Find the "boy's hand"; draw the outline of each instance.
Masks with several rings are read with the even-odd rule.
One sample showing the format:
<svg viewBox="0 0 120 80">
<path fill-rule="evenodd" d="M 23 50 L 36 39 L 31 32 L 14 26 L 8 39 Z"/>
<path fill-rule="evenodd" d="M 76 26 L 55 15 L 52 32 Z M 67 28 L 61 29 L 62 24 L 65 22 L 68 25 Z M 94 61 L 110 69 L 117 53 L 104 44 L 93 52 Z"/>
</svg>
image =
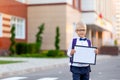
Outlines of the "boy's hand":
<svg viewBox="0 0 120 80">
<path fill-rule="evenodd" d="M 99 51 L 97 50 L 99 49 L 95 49 L 95 52 L 97 55 Z"/>
<path fill-rule="evenodd" d="M 72 48 L 70 55 L 72 56 L 75 52 L 74 48 L 73 50 Z"/>
</svg>

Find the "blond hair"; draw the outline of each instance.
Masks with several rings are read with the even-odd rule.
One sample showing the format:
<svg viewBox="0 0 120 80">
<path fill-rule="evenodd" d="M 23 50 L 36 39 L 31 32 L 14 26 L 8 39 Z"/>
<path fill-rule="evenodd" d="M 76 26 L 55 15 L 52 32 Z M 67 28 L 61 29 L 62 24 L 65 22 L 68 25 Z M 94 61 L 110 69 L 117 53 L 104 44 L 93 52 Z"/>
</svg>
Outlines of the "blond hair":
<svg viewBox="0 0 120 80">
<path fill-rule="evenodd" d="M 84 28 L 86 31 L 87 28 L 86 24 L 85 24 L 82 22 L 78 22 L 76 25 L 76 29 L 80 28 Z"/>
</svg>

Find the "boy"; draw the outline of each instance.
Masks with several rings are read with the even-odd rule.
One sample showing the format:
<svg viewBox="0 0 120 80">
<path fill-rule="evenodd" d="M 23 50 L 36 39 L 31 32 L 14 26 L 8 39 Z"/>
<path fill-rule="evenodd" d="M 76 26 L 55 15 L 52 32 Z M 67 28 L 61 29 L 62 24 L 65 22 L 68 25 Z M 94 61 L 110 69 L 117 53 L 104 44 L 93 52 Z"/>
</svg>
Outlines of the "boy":
<svg viewBox="0 0 120 80">
<path fill-rule="evenodd" d="M 86 33 L 86 25 L 81 22 L 79 22 L 78 24 L 77 22 L 76 29 L 77 30 L 75 30 L 78 36 L 77 38 L 73 39 L 71 44 L 68 50 L 67 54 L 70 58 L 70 70 L 72 73 L 73 80 L 89 80 L 89 73 L 91 72 L 90 65 L 88 64 L 84 64 L 76 63 L 72 62 L 72 56 L 73 56 L 75 52 L 74 47 L 74 45 L 78 45 L 87 46 L 91 47 L 91 43 L 90 40 L 89 40 L 85 37 Z M 95 53 L 98 54 L 98 50 L 96 48 Z"/>
</svg>

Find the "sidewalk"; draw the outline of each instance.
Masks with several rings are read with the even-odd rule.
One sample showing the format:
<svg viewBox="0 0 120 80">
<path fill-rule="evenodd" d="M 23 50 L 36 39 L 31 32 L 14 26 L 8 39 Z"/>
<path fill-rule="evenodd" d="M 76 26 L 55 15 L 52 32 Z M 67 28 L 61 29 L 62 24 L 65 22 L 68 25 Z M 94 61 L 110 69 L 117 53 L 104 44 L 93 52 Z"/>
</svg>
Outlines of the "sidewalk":
<svg viewBox="0 0 120 80">
<path fill-rule="evenodd" d="M 60 66 L 64 65 L 68 65 L 69 61 L 69 58 L 18 58 L 4 57 L 0 57 L 0 60 L 8 60 L 19 61 L 23 61 L 23 62 L 8 64 L 0 64 L 0 77 L 3 77 L 13 75 L 25 74 L 26 73 L 38 71 L 45 69 L 47 69 Z M 101 60 L 106 58 L 110 58 L 112 56 L 104 55 L 98 55 L 97 58 L 97 60 Z"/>
<path fill-rule="evenodd" d="M 91 79 L 94 80 L 120 80 L 120 74 L 119 76 L 120 72 L 120 55 L 116 56 L 111 56 L 111 57 L 106 59 L 102 59 L 98 60 L 96 65 L 95 66 L 91 66 L 92 70 L 91 75 Z"/>
</svg>

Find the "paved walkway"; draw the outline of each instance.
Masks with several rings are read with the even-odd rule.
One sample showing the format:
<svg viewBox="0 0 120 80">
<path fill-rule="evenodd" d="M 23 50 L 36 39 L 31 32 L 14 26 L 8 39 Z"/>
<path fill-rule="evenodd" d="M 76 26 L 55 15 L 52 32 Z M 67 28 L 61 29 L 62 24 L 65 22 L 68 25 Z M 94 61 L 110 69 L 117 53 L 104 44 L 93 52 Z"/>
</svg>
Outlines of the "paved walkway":
<svg viewBox="0 0 120 80">
<path fill-rule="evenodd" d="M 69 59 L 67 58 L 18 58 L 4 57 L 0 57 L 0 60 L 8 60 L 19 61 L 23 61 L 23 62 L 8 64 L 0 64 L 0 77 L 3 77 L 13 75 L 23 74 L 26 73 L 38 71 L 42 69 L 46 69 L 55 67 L 65 65 L 69 63 Z M 98 55 L 97 57 L 98 61 L 100 58 L 101 60 L 105 58 L 109 58 L 112 56 L 104 55 Z"/>
<path fill-rule="evenodd" d="M 91 74 L 89 75 L 91 75 L 91 79 L 94 80 L 120 80 L 120 55 L 118 56 L 111 56 L 111 57 L 106 59 L 98 60 L 96 65 L 95 66 L 91 66 L 92 70 Z"/>
</svg>

